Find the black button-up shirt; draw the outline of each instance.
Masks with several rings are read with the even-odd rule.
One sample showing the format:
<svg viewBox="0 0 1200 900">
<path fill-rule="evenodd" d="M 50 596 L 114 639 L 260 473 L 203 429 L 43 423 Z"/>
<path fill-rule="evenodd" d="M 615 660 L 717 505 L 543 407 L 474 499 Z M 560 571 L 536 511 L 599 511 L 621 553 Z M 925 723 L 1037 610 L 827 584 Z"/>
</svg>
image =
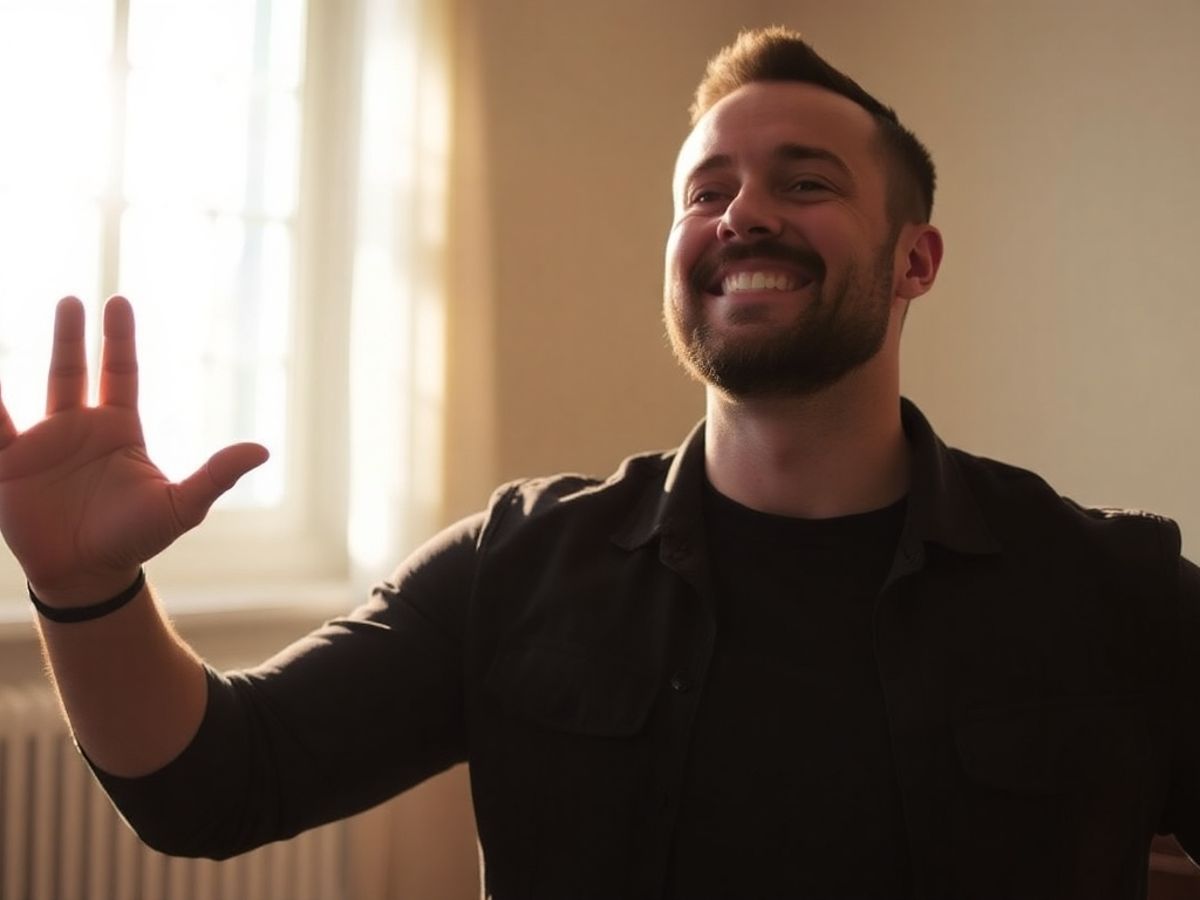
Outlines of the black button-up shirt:
<svg viewBox="0 0 1200 900">
<path fill-rule="evenodd" d="M 664 891 L 690 739 L 715 639 L 714 597 L 702 526 L 703 428 L 698 427 L 677 452 L 632 457 L 605 482 L 571 475 L 523 481 L 499 489 L 487 512 L 452 527 L 415 554 L 351 616 L 331 622 L 255 670 L 211 676 L 206 718 L 192 745 L 170 766 L 141 780 L 99 776 L 145 841 L 169 852 L 222 857 L 373 805 L 459 761 L 468 760 L 489 892 L 497 898 L 660 898 Z M 900 543 L 873 614 L 874 645 L 917 898 L 1134 898 L 1144 896 L 1149 842 L 1154 832 L 1173 832 L 1193 855 L 1200 850 L 1200 714 L 1196 701 L 1200 660 L 1200 572 L 1183 560 L 1174 523 L 1146 514 L 1086 509 L 1062 498 L 1034 474 L 945 447 L 913 405 L 903 402 L 903 420 L 914 464 Z"/>
</svg>

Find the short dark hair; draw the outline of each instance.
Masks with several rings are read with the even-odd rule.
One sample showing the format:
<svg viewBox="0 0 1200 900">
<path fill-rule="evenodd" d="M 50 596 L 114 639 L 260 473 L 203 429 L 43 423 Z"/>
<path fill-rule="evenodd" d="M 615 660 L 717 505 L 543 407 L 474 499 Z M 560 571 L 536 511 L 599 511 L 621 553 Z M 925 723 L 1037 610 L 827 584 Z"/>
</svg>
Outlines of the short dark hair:
<svg viewBox="0 0 1200 900">
<path fill-rule="evenodd" d="M 907 221 L 923 223 L 930 221 L 936 179 L 935 168 L 929 151 L 913 133 L 901 123 L 893 109 L 880 102 L 849 77 L 829 64 L 796 32 L 780 26 L 742 31 L 733 44 L 724 48 L 709 61 L 705 74 L 697 88 L 690 112 L 692 126 L 716 103 L 743 86 L 756 82 L 785 81 L 811 83 L 846 97 L 869 112 L 877 124 L 881 147 L 891 170 L 889 182 L 888 213 L 895 228 Z"/>
</svg>

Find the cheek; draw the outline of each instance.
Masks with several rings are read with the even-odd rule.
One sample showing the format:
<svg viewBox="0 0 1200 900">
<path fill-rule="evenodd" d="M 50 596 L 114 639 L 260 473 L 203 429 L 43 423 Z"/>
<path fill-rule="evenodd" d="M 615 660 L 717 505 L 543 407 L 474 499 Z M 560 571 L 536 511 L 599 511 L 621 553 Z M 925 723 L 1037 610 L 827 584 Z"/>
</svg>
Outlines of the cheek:
<svg viewBox="0 0 1200 900">
<path fill-rule="evenodd" d="M 701 256 L 703 248 L 703 241 L 693 223 L 683 221 L 675 224 L 670 231 L 666 242 L 664 268 L 668 280 L 684 275 L 691 269 Z"/>
<path fill-rule="evenodd" d="M 669 321 L 679 322 L 680 317 L 687 316 L 689 290 L 688 285 L 689 272 L 696 260 L 694 233 L 684 226 L 677 223 L 668 234 L 665 250 L 662 303 L 664 313 Z"/>
<path fill-rule="evenodd" d="M 805 209 L 792 223 L 799 236 L 815 251 L 828 261 L 847 259 L 855 255 L 858 249 L 866 244 L 862 230 L 844 210 L 835 203 L 814 205 Z"/>
<path fill-rule="evenodd" d="M 686 270 L 682 267 L 681 254 L 682 250 L 681 243 L 681 231 L 677 226 L 669 232 L 665 247 L 664 262 L 664 282 L 668 295 L 672 286 L 678 279 L 681 273 Z"/>
<path fill-rule="evenodd" d="M 687 232 L 687 221 L 683 219 L 676 219 L 672 224 L 669 230 L 666 243 L 668 258 L 677 252 L 679 247 L 685 241 Z"/>
<path fill-rule="evenodd" d="M 829 215 L 812 218 L 806 222 L 802 237 L 807 246 L 821 257 L 827 268 L 827 276 L 836 278 L 844 275 L 850 269 L 874 269 L 878 266 L 879 238 L 872 234 L 868 234 L 843 216 Z"/>
</svg>

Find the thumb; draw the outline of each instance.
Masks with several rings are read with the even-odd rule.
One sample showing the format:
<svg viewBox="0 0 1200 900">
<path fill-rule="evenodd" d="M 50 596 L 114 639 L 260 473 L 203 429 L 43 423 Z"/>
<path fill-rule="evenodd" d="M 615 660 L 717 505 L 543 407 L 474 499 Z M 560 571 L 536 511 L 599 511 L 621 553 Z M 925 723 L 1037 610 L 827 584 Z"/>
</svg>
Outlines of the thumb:
<svg viewBox="0 0 1200 900">
<path fill-rule="evenodd" d="M 177 484 L 176 495 L 177 513 L 187 529 L 193 527 L 203 520 L 213 503 L 245 474 L 265 462 L 269 456 L 267 449 L 259 444 L 249 443 L 238 443 L 224 448 L 211 456 L 204 466 Z"/>
</svg>

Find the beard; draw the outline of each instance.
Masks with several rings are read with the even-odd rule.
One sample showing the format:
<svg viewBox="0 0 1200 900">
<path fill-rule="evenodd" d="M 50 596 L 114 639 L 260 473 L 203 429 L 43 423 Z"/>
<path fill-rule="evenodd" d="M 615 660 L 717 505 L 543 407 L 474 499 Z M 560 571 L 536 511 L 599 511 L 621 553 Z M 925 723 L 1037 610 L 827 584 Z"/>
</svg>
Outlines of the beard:
<svg viewBox="0 0 1200 900">
<path fill-rule="evenodd" d="M 883 345 L 889 324 L 892 293 L 892 258 L 898 234 L 892 234 L 865 267 L 853 264 L 838 283 L 826 282 L 824 261 L 811 251 L 771 241 L 723 248 L 698 262 L 685 279 L 677 277 L 669 289 L 664 307 L 665 324 L 676 358 L 693 377 L 734 397 L 805 397 L 828 387 L 875 356 Z M 798 264 L 814 278 L 806 289 L 812 292 L 793 322 L 760 336 L 724 334 L 704 315 L 714 278 L 724 264 L 747 258 L 783 261 Z M 729 312 L 729 325 L 750 324 L 762 311 L 735 307 Z"/>
</svg>

